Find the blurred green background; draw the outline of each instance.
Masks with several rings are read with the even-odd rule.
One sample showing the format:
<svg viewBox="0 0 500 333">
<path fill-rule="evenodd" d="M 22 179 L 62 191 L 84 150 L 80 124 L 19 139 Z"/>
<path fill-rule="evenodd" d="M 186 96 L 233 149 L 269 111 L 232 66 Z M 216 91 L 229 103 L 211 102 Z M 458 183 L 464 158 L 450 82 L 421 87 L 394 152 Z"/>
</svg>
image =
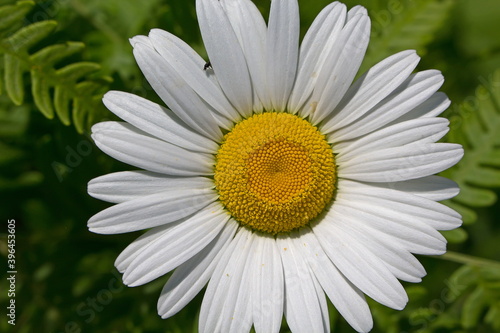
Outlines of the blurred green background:
<svg viewBox="0 0 500 333">
<path fill-rule="evenodd" d="M 88 0 L 16 1 L 0 0 L 0 89 L 0 209 L 1 305 L 0 330 L 6 332 L 195 332 L 201 299 L 200 295 L 174 318 L 163 320 L 156 313 L 156 302 L 167 276 L 141 287 L 131 288 L 123 286 L 113 264 L 116 257 L 138 234 L 107 236 L 89 233 L 86 226 L 88 218 L 109 205 L 89 197 L 86 192 L 86 183 L 96 176 L 131 168 L 108 157 L 97 149 L 88 135 L 89 125 L 103 119 L 114 119 L 100 104 L 100 96 L 109 89 L 131 92 L 155 101 L 159 100 L 136 66 L 128 39 L 134 35 L 145 34 L 152 28 L 162 28 L 179 36 L 205 57 L 196 18 L 194 0 Z M 372 38 L 362 71 L 392 53 L 405 49 L 416 49 L 423 58 L 417 69 L 440 69 L 447 80 L 442 89 L 454 102 L 444 115 L 451 120 L 451 131 L 446 140 L 463 143 L 467 154 L 459 165 L 444 174 L 459 183 L 464 189 L 459 197 L 447 203 L 464 215 L 464 228 L 446 233 L 452 253 L 440 258 L 420 257 L 429 274 L 420 285 L 406 284 L 411 301 L 403 311 L 395 311 L 370 302 L 376 323 L 373 332 L 500 332 L 500 206 L 497 201 L 500 182 L 500 1 L 496 0 L 362 0 L 345 2 L 349 8 L 357 4 L 367 7 L 372 18 Z M 6 291 L 7 220 L 16 219 L 16 327 L 9 325 L 5 313 L 9 298 Z M 318 12 L 330 1 L 318 0 L 300 0 L 302 36 Z M 332 307 L 331 312 L 332 332 L 348 332 L 353 331 Z M 257 0 L 257 4 L 267 19 L 269 0 Z M 62 44 L 48 53 L 61 56 L 48 59 L 41 50 Z M 68 73 L 77 68 L 80 74 L 72 76 Z M 25 30 L 35 23 L 36 29 Z M 282 332 L 289 332 L 284 323 Z"/>
</svg>

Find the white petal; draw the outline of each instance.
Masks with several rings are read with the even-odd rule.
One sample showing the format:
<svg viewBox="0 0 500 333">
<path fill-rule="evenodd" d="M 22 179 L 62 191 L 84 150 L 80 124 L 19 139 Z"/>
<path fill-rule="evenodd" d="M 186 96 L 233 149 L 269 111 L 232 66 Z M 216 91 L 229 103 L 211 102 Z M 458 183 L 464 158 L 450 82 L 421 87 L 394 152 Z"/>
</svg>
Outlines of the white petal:
<svg viewBox="0 0 500 333">
<path fill-rule="evenodd" d="M 331 134 L 332 140 L 336 142 L 350 139 L 364 135 L 378 129 L 410 111 L 425 101 L 440 88 L 444 81 L 442 74 L 438 71 L 434 70 L 429 70 L 412 75 L 388 96 L 369 111 L 361 118 L 351 124 Z"/>
<path fill-rule="evenodd" d="M 321 128 L 322 133 L 328 133 L 343 127 L 354 122 L 387 96 L 406 80 L 416 66 L 420 58 L 416 55 L 415 51 L 408 50 L 398 53 L 380 62 L 367 71 L 364 75 L 357 79 L 355 83 L 350 87 L 332 115 L 325 120 L 326 122 Z"/>
<path fill-rule="evenodd" d="M 239 114 L 229 102 L 222 91 L 217 81 L 210 79 L 214 76 L 208 74 L 204 69 L 205 62 L 192 48 L 179 38 L 167 32 L 160 29 L 152 29 L 149 35 L 151 42 L 160 55 L 169 63 L 174 65 L 173 68 L 202 99 L 225 117 L 233 122 L 237 122 L 240 118 Z"/>
<path fill-rule="evenodd" d="M 236 320 L 237 324 L 248 325 L 248 323 L 243 321 L 249 318 L 232 318 L 235 303 L 239 297 L 249 298 L 249 290 L 240 295 L 240 288 L 246 288 L 242 280 L 244 269 L 254 236 L 243 227 L 237 233 L 233 240 L 221 257 L 213 273 L 204 296 L 201 308 L 199 320 L 199 329 L 200 333 L 224 332 L 223 327 L 230 325 L 232 320 Z M 243 330 L 236 330 L 239 332 L 244 332 Z M 247 309 L 249 314 L 253 313 Z M 249 322 L 251 327 L 251 319 Z M 249 327 L 245 332 L 248 332 Z"/>
<path fill-rule="evenodd" d="M 214 71 L 225 94 L 229 100 L 244 117 L 250 115 L 253 108 L 251 80 L 244 54 L 229 20 L 219 1 L 207 0 L 196 0 L 196 10 L 203 40 L 212 66 Z"/>
<path fill-rule="evenodd" d="M 393 237 L 373 228 L 369 228 L 363 221 L 358 221 L 345 215 L 341 219 L 337 218 L 341 213 L 332 208 L 331 216 L 335 223 L 346 232 L 349 233 L 358 240 L 369 250 L 377 256 L 384 263 L 391 273 L 399 279 L 410 282 L 421 282 L 421 279 L 426 273 L 424 268 L 412 254 L 400 244 L 394 242 Z"/>
<path fill-rule="evenodd" d="M 348 18 L 349 20 L 353 18 L 355 16 L 359 14 L 363 14 L 366 15 L 368 14 L 366 8 L 360 5 L 356 5 L 349 10 L 348 14 Z"/>
<path fill-rule="evenodd" d="M 161 192 L 172 191 L 177 191 L 180 189 L 206 189 L 213 188 L 213 181 L 204 177 L 170 177 L 163 175 L 146 171 L 124 171 L 110 174 L 95 178 L 88 183 L 88 192 L 92 197 L 112 203 L 119 203 L 139 198 L 143 196 Z"/>
<path fill-rule="evenodd" d="M 307 229 L 301 229 L 299 238 L 294 238 L 296 248 L 303 253 L 312 271 L 316 277 L 332 303 L 339 312 L 354 329 L 359 332 L 369 332 L 373 326 L 373 321 L 370 310 L 365 299 L 364 294 L 344 277 L 326 255 L 313 233 Z"/>
<path fill-rule="evenodd" d="M 262 108 L 261 100 L 267 110 L 272 109 L 268 95 L 266 75 L 266 52 L 267 26 L 259 10 L 251 0 L 223 0 L 219 1 L 225 10 L 238 39 L 244 54 L 252 82 L 252 86 L 257 98 L 254 97 L 254 113 Z"/>
<path fill-rule="evenodd" d="M 384 205 L 370 203 L 369 198 L 363 198 L 350 195 L 345 199 L 340 199 L 336 201 L 334 211 L 348 217 L 359 224 L 364 224 L 370 228 L 384 233 L 392 237 L 392 242 L 400 245 L 412 253 L 430 255 L 435 255 L 442 254 L 446 248 L 446 239 L 437 231 L 417 218 L 409 219 L 402 219 L 406 216 L 395 215 L 400 212 Z M 393 206 L 398 204 L 390 202 Z M 354 202 L 347 200 L 357 200 Z"/>
<path fill-rule="evenodd" d="M 218 149 L 217 143 L 202 136 L 190 128 L 169 110 L 157 104 L 135 95 L 116 91 L 110 91 L 104 95 L 103 102 L 107 108 L 119 117 L 139 129 L 147 133 L 165 141 L 189 150 L 207 153 L 212 153 Z"/>
<path fill-rule="evenodd" d="M 217 199 L 217 194 L 212 190 L 185 190 L 162 192 L 138 198 L 134 200 L 123 202 L 102 211 L 91 217 L 88 222 L 89 230 L 96 233 L 107 234 L 114 234 L 130 232 L 150 228 L 177 221 L 190 215 L 201 209 Z"/>
<path fill-rule="evenodd" d="M 441 143 L 423 144 L 417 143 L 399 147 L 387 148 L 358 155 L 347 160 L 338 166 L 338 175 L 342 178 L 371 182 L 387 182 L 400 181 L 419 178 L 438 173 L 456 164 L 463 157 L 463 148 L 459 145 L 455 144 Z"/>
<path fill-rule="evenodd" d="M 273 108 L 277 111 L 285 111 L 294 82 L 298 64 L 299 36 L 299 13 L 297 0 L 273 0 L 271 4 L 268 33 L 267 38 L 267 76 L 269 93 L 272 103 Z"/>
<path fill-rule="evenodd" d="M 283 264 L 285 287 L 285 305 L 284 310 L 287 322 L 292 332 L 300 333 L 323 332 L 324 328 L 321 308 L 310 270 L 300 252 L 296 250 L 289 235 L 278 236 L 277 241 L 278 246 Z"/>
<path fill-rule="evenodd" d="M 252 270 L 253 279 L 250 288 L 253 292 L 253 319 L 256 333 L 277 333 L 280 329 L 283 315 L 284 293 L 284 284 L 283 269 L 276 241 L 271 237 L 260 235 L 255 239 L 251 256 L 253 265 Z"/>
<path fill-rule="evenodd" d="M 134 47 L 138 44 L 144 44 L 152 48 L 153 48 L 153 46 L 150 39 L 146 36 L 141 35 L 137 35 L 129 39 L 130 44 Z"/>
<path fill-rule="evenodd" d="M 191 258 L 199 252 L 213 240 L 224 226 L 229 217 L 220 204 L 216 203 L 201 210 L 196 214 L 185 221 L 174 226 L 158 238 L 150 245 L 143 249 L 130 264 L 124 274 L 123 279 L 125 285 L 132 286 L 138 286 L 149 282 L 169 272 L 178 266 Z"/>
<path fill-rule="evenodd" d="M 385 266 L 376 255 L 369 250 L 357 239 L 353 237 L 350 233 L 346 232 L 335 223 L 336 221 L 323 220 L 312 228 L 326 254 L 347 279 L 366 294 L 378 302 L 389 307 L 396 309 L 403 309 L 408 300 L 405 290 L 396 278 Z M 336 220 L 343 218 L 340 216 L 336 216 Z"/>
<path fill-rule="evenodd" d="M 365 54 L 368 45 L 370 34 L 370 18 L 365 14 L 358 14 L 348 21 L 342 30 L 336 44 L 332 49 L 320 71 L 316 87 L 313 93 L 312 101 L 317 104 L 315 112 L 311 114 L 311 120 L 313 124 L 317 124 L 332 112 L 339 103 L 350 86 L 355 76 L 358 71 Z"/>
<path fill-rule="evenodd" d="M 158 314 L 164 319 L 173 316 L 183 308 L 199 293 L 209 280 L 222 254 L 230 243 L 236 231 L 238 225 L 235 221 L 229 220 L 224 228 L 214 240 L 206 247 L 196 255 L 177 268 L 164 286 L 158 301 Z"/>
<path fill-rule="evenodd" d="M 396 147 L 418 142 L 423 143 L 434 143 L 445 135 L 448 131 L 449 120 L 443 118 L 420 118 L 396 124 L 392 126 L 384 128 L 354 140 L 346 142 L 341 142 L 334 145 L 334 150 L 338 152 L 335 160 L 339 165 L 348 160 L 353 156 L 358 156 L 361 154 L 377 150 Z"/>
<path fill-rule="evenodd" d="M 343 26 L 346 18 L 346 6 L 338 2 L 333 2 L 324 8 L 315 19 L 305 36 L 300 47 L 299 62 L 297 75 L 293 89 L 289 100 L 288 107 L 289 112 L 294 113 L 301 109 L 310 96 L 315 86 L 320 69 L 321 69 Z M 304 117 L 308 115 L 300 113 Z"/>
<path fill-rule="evenodd" d="M 328 306 L 326 299 L 325 293 L 322 288 L 314 274 L 313 275 L 311 271 L 311 277 L 313 281 L 314 285 L 314 289 L 315 289 L 318 300 L 320 306 L 323 324 L 323 328 L 324 332 L 330 332 L 330 322 Z M 301 251 L 297 248 L 295 248 L 296 251 Z"/>
<path fill-rule="evenodd" d="M 182 223 L 182 221 L 171 223 L 157 227 L 152 228 L 139 237 L 126 247 L 119 255 L 116 260 L 114 264 L 118 271 L 122 273 L 127 269 L 130 264 L 144 249 L 150 245 L 157 239 L 166 233 L 170 229 L 174 227 L 178 223 Z"/>
<path fill-rule="evenodd" d="M 431 97 L 421 104 L 406 114 L 394 121 L 395 122 L 400 122 L 405 121 L 409 119 L 413 119 L 423 117 L 436 117 L 444 111 L 450 106 L 451 102 L 445 93 L 441 92 L 435 92 Z"/>
<path fill-rule="evenodd" d="M 249 332 L 252 326 L 253 318 L 253 313 L 252 309 L 254 290 L 249 287 L 254 279 L 256 272 L 252 264 L 251 255 L 255 247 L 257 236 L 254 234 L 251 235 L 252 240 L 246 249 L 246 257 L 238 259 L 246 262 L 241 272 L 233 274 L 233 280 L 227 292 L 228 296 L 224 308 L 222 315 L 223 319 L 222 320 L 221 332 Z M 230 262 L 229 265 L 234 264 Z"/>
<path fill-rule="evenodd" d="M 136 43 L 134 47 L 134 55 L 138 64 L 148 81 L 159 96 L 172 111 L 189 126 L 201 134 L 217 142 L 222 138 L 222 134 L 214 117 L 212 112 L 209 112 L 210 106 L 203 100 L 174 68 L 174 64 L 168 62 L 154 49 L 146 44 Z"/>
<path fill-rule="evenodd" d="M 103 152 L 120 161 L 149 171 L 177 176 L 187 176 L 210 175 L 213 173 L 213 156 L 206 154 L 196 152 L 192 152 L 174 145 L 150 136 L 143 132 L 138 130 L 130 124 L 117 122 L 103 122 L 97 124 L 92 127 L 92 137 L 97 145 Z"/>
<path fill-rule="evenodd" d="M 361 207 L 365 206 L 377 215 L 382 216 L 387 219 L 395 221 L 403 221 L 409 224 L 416 226 L 420 224 L 426 224 L 435 229 L 440 230 L 450 230 L 459 227 L 462 223 L 460 215 L 452 209 L 444 205 L 422 197 L 394 190 L 374 187 L 357 182 L 339 179 L 337 198 L 350 205 L 360 203 L 355 208 L 364 211 Z"/>
<path fill-rule="evenodd" d="M 383 183 L 366 183 L 370 186 L 392 189 L 405 192 L 435 201 L 440 201 L 450 199 L 458 195 L 460 188 L 454 181 L 440 176 L 429 176 L 427 177 L 399 182 Z"/>
</svg>

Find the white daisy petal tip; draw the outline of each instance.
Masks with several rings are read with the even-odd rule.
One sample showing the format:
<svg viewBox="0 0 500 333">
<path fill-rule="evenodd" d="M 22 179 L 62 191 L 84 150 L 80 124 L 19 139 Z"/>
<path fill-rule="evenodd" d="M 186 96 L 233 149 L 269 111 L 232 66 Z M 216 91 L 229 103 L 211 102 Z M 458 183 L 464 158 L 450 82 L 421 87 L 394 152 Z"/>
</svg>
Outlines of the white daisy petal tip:
<svg viewBox="0 0 500 333">
<path fill-rule="evenodd" d="M 108 234 L 114 234 L 114 231 L 112 230 L 110 231 L 106 228 L 101 227 L 97 225 L 96 224 L 94 221 L 90 221 L 89 219 L 88 223 L 88 227 L 89 231 L 93 233 L 105 235 Z"/>
<path fill-rule="evenodd" d="M 446 145 L 450 153 L 449 162 L 446 167 L 443 167 L 443 170 L 438 170 L 440 171 L 434 172 L 437 173 L 443 171 L 457 164 L 463 157 L 465 153 L 463 146 L 459 144 L 451 143 L 437 143 L 441 145 Z"/>
<path fill-rule="evenodd" d="M 95 187 L 96 183 L 96 179 L 97 178 L 93 179 L 87 183 L 87 193 L 91 196 L 95 198 L 96 198 L 96 194 Z"/>
<path fill-rule="evenodd" d="M 100 148 L 99 146 L 100 144 L 100 140 L 104 138 L 99 132 L 100 128 L 101 127 L 96 127 L 97 124 L 93 126 L 92 125 L 91 132 L 92 130 L 91 137 L 96 145 L 97 146 Z M 100 124 L 102 123 L 98 123 Z"/>
<path fill-rule="evenodd" d="M 148 37 L 154 36 L 161 35 L 164 33 L 165 33 L 165 31 L 161 29 L 157 28 L 152 28 L 154 29 L 151 29 L 148 35 Z"/>
<path fill-rule="evenodd" d="M 135 48 L 137 44 L 142 44 L 146 45 L 151 46 L 151 45 L 150 41 L 148 37 L 143 35 L 138 35 L 128 39 L 133 48 Z"/>
<path fill-rule="evenodd" d="M 420 61 L 421 59 L 416 50 L 410 49 L 408 49 L 395 54 L 389 57 L 384 60 L 394 59 L 399 61 L 409 68 L 413 68 L 414 69 Z"/>
<path fill-rule="evenodd" d="M 456 196 L 460 193 L 460 186 L 455 181 L 446 178 L 450 185 L 447 186 L 448 196 L 440 200 L 443 200 L 450 199 Z"/>
<path fill-rule="evenodd" d="M 356 5 L 350 9 L 348 13 L 350 19 L 356 15 L 360 14 L 364 15 L 368 15 L 368 11 L 367 10 L 364 6 L 358 5 Z"/>
<path fill-rule="evenodd" d="M 415 68 L 420 61 L 421 59 L 416 50 L 409 49 L 409 50 L 402 51 L 394 56 L 399 56 L 404 59 L 405 62 L 407 63 L 408 67 L 412 67 Z"/>
<path fill-rule="evenodd" d="M 118 91 L 111 90 L 107 92 L 103 95 L 103 101 L 107 100 L 108 99 L 112 99 L 112 98 Z"/>
<path fill-rule="evenodd" d="M 97 124 L 92 125 L 91 130 L 91 138 L 93 134 L 93 133 L 97 132 L 99 130 L 100 126 L 100 124 L 102 124 L 102 122 L 100 123 L 95 123 Z"/>
</svg>

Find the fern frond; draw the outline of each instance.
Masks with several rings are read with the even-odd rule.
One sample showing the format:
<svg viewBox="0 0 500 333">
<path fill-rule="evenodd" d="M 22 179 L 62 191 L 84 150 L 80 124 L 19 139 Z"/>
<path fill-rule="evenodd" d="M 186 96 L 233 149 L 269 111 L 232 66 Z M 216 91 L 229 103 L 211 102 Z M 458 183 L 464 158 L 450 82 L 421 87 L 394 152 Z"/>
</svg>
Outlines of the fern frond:
<svg viewBox="0 0 500 333">
<path fill-rule="evenodd" d="M 460 317 L 456 318 L 464 329 L 472 329 L 478 327 L 479 324 L 486 323 L 492 326 L 496 331 L 500 329 L 500 318 L 494 314 L 498 314 L 500 310 L 500 304 L 498 301 L 500 294 L 500 271 L 497 266 L 488 266 L 480 267 L 468 265 L 464 265 L 451 275 L 449 282 L 449 286 L 454 297 L 461 300 L 457 303 L 461 305 Z"/>
<path fill-rule="evenodd" d="M 12 29 L 17 30 L 22 24 L 22 20 L 28 12 L 32 9 L 33 5 L 32 1 L 19 1 L 14 5 L 6 5 L 0 7 L 0 36 L 3 37 L 11 31 Z"/>
<path fill-rule="evenodd" d="M 448 17 L 455 3 L 455 0 L 446 0 L 442 1 L 426 0 L 417 1 L 409 0 L 389 2 L 387 9 L 369 12 L 372 20 L 372 34 L 368 50 L 360 70 L 361 74 L 376 63 L 389 56 L 397 52 L 408 49 L 416 49 L 420 55 L 424 54 L 426 46 L 436 38 L 436 33 L 442 26 Z"/>
<path fill-rule="evenodd" d="M 451 119 L 450 131 L 447 137 L 448 141 L 461 143 L 465 150 L 465 155 L 458 165 L 444 172 L 443 175 L 454 180 L 460 185 L 461 191 L 459 195 L 447 203 L 463 215 L 464 223 L 470 223 L 475 221 L 476 215 L 472 208 L 492 206 L 497 200 L 497 196 L 491 189 L 500 186 L 500 135 L 497 135 L 500 131 L 500 70 L 497 70 L 484 85 L 479 86 L 476 90 L 476 96 L 468 99 L 463 103 L 455 107 Z"/>
<path fill-rule="evenodd" d="M 56 67 L 62 61 L 84 49 L 84 44 L 77 42 L 68 42 L 44 47 L 32 53 L 32 48 L 42 42 L 53 33 L 57 26 L 57 22 L 50 20 L 33 23 L 26 26 L 21 26 L 25 16 L 33 7 L 35 3 L 31 1 L 19 1 L 13 5 L 0 6 L 0 55 L 3 55 L 4 70 L 3 77 L 7 94 L 14 104 L 19 105 L 23 104 L 25 100 L 25 79 L 29 76 L 34 104 L 46 118 L 52 119 L 56 114 L 63 124 L 70 125 L 72 121 L 80 134 L 92 124 L 95 118 L 104 113 L 105 109 L 100 101 L 103 93 L 107 90 L 110 79 L 106 77 L 91 78 L 90 74 L 99 71 L 100 67 L 97 63 L 79 62 L 67 65 L 61 68 Z M 17 24 L 19 28 L 14 32 L 11 27 Z"/>
</svg>

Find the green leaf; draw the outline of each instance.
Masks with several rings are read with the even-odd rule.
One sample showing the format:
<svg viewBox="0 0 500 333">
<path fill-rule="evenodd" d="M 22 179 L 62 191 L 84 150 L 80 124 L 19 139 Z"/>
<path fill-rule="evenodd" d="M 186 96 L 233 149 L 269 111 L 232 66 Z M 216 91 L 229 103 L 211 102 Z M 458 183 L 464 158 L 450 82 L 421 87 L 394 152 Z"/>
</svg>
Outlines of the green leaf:
<svg viewBox="0 0 500 333">
<path fill-rule="evenodd" d="M 453 295 L 453 299 L 460 299 L 455 304 L 454 314 L 458 309 L 460 313 L 460 324 L 465 329 L 471 329 L 480 326 L 487 321 L 495 326 L 490 309 L 500 305 L 499 299 L 500 295 L 500 263 L 486 259 L 477 258 L 466 255 L 461 255 L 469 264 L 464 265 L 454 272 L 446 284 L 450 290 L 450 295 Z M 490 311 L 486 312 L 489 307 Z"/>
<path fill-rule="evenodd" d="M 102 88 L 102 84 L 93 83 L 87 82 L 89 83 L 83 83 L 83 88 L 89 84 L 95 88 L 93 89 L 83 89 L 81 83 L 77 86 L 75 85 L 76 94 L 70 94 L 64 85 L 59 85 L 55 87 L 54 100 L 55 109 L 58 116 L 63 123 L 67 125 L 71 123 L 70 110 L 70 102 L 77 96 L 85 96 L 90 95 Z M 68 65 L 56 71 L 56 75 L 61 82 L 75 82 L 88 75 L 97 71 L 101 68 L 98 64 L 89 62 L 81 62 Z M 88 107 L 86 107 L 84 102 L 75 99 L 73 103 L 73 120 L 79 133 L 83 132 L 86 127 L 85 122 L 85 114 L 88 113 L 87 124 L 91 125 L 97 107 L 93 104 Z M 102 105 L 99 98 L 97 104 Z"/>
<path fill-rule="evenodd" d="M 73 106 L 73 111 L 74 109 L 73 116 L 73 122 L 74 122 L 78 132 L 83 131 L 83 124 L 85 120 L 84 117 L 86 109 L 86 107 L 85 103 L 84 103 L 79 100 L 75 100 Z"/>
<path fill-rule="evenodd" d="M 40 22 L 34 23 L 23 28 L 5 40 L 5 43 L 9 44 L 11 49 L 15 51 L 26 50 L 33 46 L 37 43 L 51 34 L 55 29 L 58 23 L 54 21 L 42 21 Z"/>
<path fill-rule="evenodd" d="M 31 70 L 32 86 L 32 92 L 34 99 L 34 101 L 39 110 L 49 119 L 52 119 L 54 116 L 54 109 L 52 105 L 51 97 L 49 89 L 50 89 L 50 85 L 46 78 L 44 77 L 42 73 L 35 69 Z"/>
<path fill-rule="evenodd" d="M 485 322 L 489 323 L 496 331 L 500 331 L 500 301 L 496 303 L 492 306 L 491 306 L 487 313 L 485 317 Z"/>
<path fill-rule="evenodd" d="M 31 56 L 31 61 L 36 64 L 40 64 L 38 65 L 48 67 L 52 66 L 60 60 L 83 50 L 85 46 L 82 42 L 69 42 L 62 44 L 52 45 L 44 48 L 37 52 Z"/>
<path fill-rule="evenodd" d="M 92 122 L 92 118 L 88 118 L 92 110 L 88 108 L 96 107 L 97 105 L 102 106 L 101 98 L 95 98 L 91 101 L 84 99 L 79 98 L 75 98 L 73 102 L 73 121 L 78 131 L 78 132 L 82 133 L 87 126 Z M 85 96 L 92 95 L 98 92 L 102 87 L 101 85 L 96 82 L 89 81 L 85 81 L 77 84 L 76 88 L 80 96 Z"/>
<path fill-rule="evenodd" d="M 487 189 L 478 188 L 467 184 L 464 179 L 464 182 L 460 184 L 461 193 L 454 199 L 454 201 L 474 207 L 487 207 L 493 205 L 496 201 L 497 197 L 496 197 L 495 193 Z"/>
<path fill-rule="evenodd" d="M 445 237 L 448 241 L 448 242 L 453 244 L 462 243 L 466 241 L 468 237 L 468 235 L 466 231 L 462 228 L 457 228 L 457 229 L 446 231 L 441 231 L 441 232 Z"/>
<path fill-rule="evenodd" d="M 441 174 L 446 177 L 451 178 L 459 184 L 461 190 L 458 196 L 447 202 L 453 208 L 466 215 L 468 222 L 475 217 L 468 207 L 487 207 L 493 205 L 497 200 L 497 195 L 490 189 L 500 186 L 500 135 L 500 109 L 498 101 L 500 101 L 500 85 L 494 83 L 500 81 L 500 69 L 491 75 L 490 80 L 476 89 L 476 96 L 459 105 L 455 108 L 447 139 L 451 142 L 459 142 L 463 145 L 465 152 L 463 159 L 454 167 Z"/>
<path fill-rule="evenodd" d="M 65 80 L 70 81 L 75 81 L 87 75 L 97 71 L 101 68 L 99 64 L 88 62 L 80 62 L 68 65 L 56 71 L 58 77 Z"/>
<path fill-rule="evenodd" d="M 462 292 L 477 282 L 478 278 L 474 267 L 468 265 L 464 265 L 454 272 L 451 276 L 449 280 L 451 285 L 454 290 L 458 293 Z"/>
<path fill-rule="evenodd" d="M 461 321 L 464 328 L 470 329 L 476 326 L 480 319 L 481 315 L 485 308 L 487 304 L 486 294 L 484 288 L 479 287 L 474 290 L 466 300 L 463 305 L 462 312 Z"/>
<path fill-rule="evenodd" d="M 472 184 L 477 186 L 490 187 L 500 187 L 500 170 L 498 170 L 493 168 L 481 167 L 474 173 L 466 176 L 465 181 Z"/>
<path fill-rule="evenodd" d="M 428 294 L 428 293 L 427 289 L 425 287 L 417 285 L 418 286 L 410 286 L 406 288 L 406 291 L 408 295 L 409 299 L 410 299 L 413 301 L 420 299 L 424 299 L 422 298 Z"/>
<path fill-rule="evenodd" d="M 4 30 L 9 28 L 17 22 L 23 19 L 28 12 L 32 9 L 35 4 L 33 1 L 20 1 L 14 5 L 9 5 L 0 7 L 0 30 Z"/>
<path fill-rule="evenodd" d="M 498 267 L 482 267 L 480 271 L 481 277 L 483 279 L 487 281 L 491 281 L 500 282 L 500 268 Z"/>
<path fill-rule="evenodd" d="M 388 56 L 400 51 L 408 49 L 416 49 L 420 56 L 426 52 L 426 46 L 436 38 L 437 32 L 443 25 L 449 16 L 455 4 L 454 0 L 437 1 L 429 0 L 414 1 L 410 0 L 394 2 L 398 5 L 388 5 L 387 9 L 369 12 L 372 19 L 372 35 L 368 50 L 359 73 L 362 73 L 375 64 Z"/>
<path fill-rule="evenodd" d="M 24 93 L 23 68 L 21 60 L 10 54 L 6 54 L 4 57 L 4 64 L 5 68 L 4 77 L 6 84 L 6 90 L 8 95 L 11 99 L 16 105 L 21 105 L 24 100 Z"/>
<path fill-rule="evenodd" d="M 63 86 L 56 86 L 54 94 L 54 105 L 56 112 L 61 122 L 65 125 L 71 125 L 70 114 L 70 105 L 71 95 L 66 88 L 65 90 Z"/>
<path fill-rule="evenodd" d="M 24 16 L 34 3 L 30 1 L 22 1 L 14 5 L 0 6 L 0 28 L 8 23 L 18 27 L 14 32 L 11 28 L 3 34 L 9 36 L 0 39 L 0 53 L 4 58 L 4 78 L 7 94 L 14 104 L 19 105 L 23 104 L 25 99 L 25 85 L 28 71 L 34 104 L 46 118 L 52 119 L 56 113 L 63 124 L 68 125 L 74 120 L 76 129 L 81 133 L 88 129 L 92 121 L 99 118 L 104 113 L 101 99 L 111 80 L 107 77 L 95 75 L 91 79 L 89 75 L 101 69 L 98 64 L 87 62 L 68 63 L 67 58 L 84 50 L 84 44 L 79 42 L 68 42 L 59 44 L 39 46 L 53 33 L 58 23 L 54 21 L 42 21 L 22 26 L 27 21 Z M 67 62 L 63 68 L 55 68 L 62 61 Z M 40 48 L 31 54 L 33 46 Z"/>
</svg>

